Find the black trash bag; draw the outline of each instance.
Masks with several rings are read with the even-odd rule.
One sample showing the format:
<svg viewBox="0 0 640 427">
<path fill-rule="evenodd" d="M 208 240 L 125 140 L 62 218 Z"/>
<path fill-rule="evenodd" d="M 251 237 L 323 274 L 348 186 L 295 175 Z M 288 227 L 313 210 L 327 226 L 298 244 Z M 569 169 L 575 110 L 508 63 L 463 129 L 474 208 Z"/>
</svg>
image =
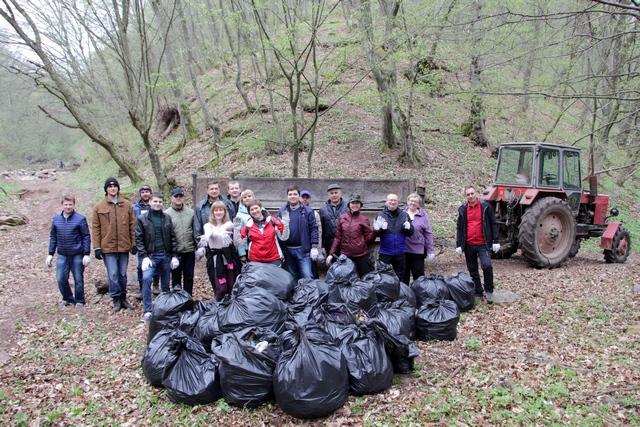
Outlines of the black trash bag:
<svg viewBox="0 0 640 427">
<path fill-rule="evenodd" d="M 373 284 L 374 286 L 376 296 L 378 301 L 386 302 L 389 301 L 395 301 L 400 298 L 401 282 L 397 276 L 392 266 L 380 260 L 375 260 L 375 270 L 365 275 L 362 280 Z"/>
<path fill-rule="evenodd" d="M 192 336 L 198 339 L 203 345 L 206 351 L 210 352 L 212 340 L 222 334 L 218 320 L 218 310 L 220 306 L 219 303 L 215 303 L 208 306 L 204 312 L 200 316 L 197 323 L 192 330 Z"/>
<path fill-rule="evenodd" d="M 277 364 L 273 379 L 273 383 L 276 401 L 282 410 L 290 416 L 303 419 L 325 417 L 344 405 L 349 395 L 349 379 L 346 360 L 339 347 L 334 344 L 330 336 L 320 326 L 310 323 L 305 326 L 295 326 L 293 330 L 287 330 L 282 336 L 283 352 Z"/>
<path fill-rule="evenodd" d="M 349 259 L 346 255 L 342 254 L 337 259 L 328 269 L 325 280 L 327 284 L 332 284 L 336 282 L 340 282 L 347 283 L 358 279 L 356 267 L 353 261 Z"/>
<path fill-rule="evenodd" d="M 424 341 L 436 340 L 445 341 L 454 341 L 457 335 L 457 325 L 459 321 L 460 313 L 458 307 L 455 302 L 449 300 L 437 299 L 428 299 L 418 312 L 416 318 L 416 326 L 418 339 Z"/>
<path fill-rule="evenodd" d="M 274 295 L 282 301 L 287 301 L 292 293 L 294 286 L 294 280 L 292 275 L 284 269 L 273 264 L 253 262 L 249 262 L 243 266 L 241 273 L 236 279 L 233 291 L 234 294 L 243 292 L 243 288 L 249 288 L 258 287 Z"/>
<path fill-rule="evenodd" d="M 391 386 L 393 378 L 393 367 L 389 356 L 382 341 L 374 330 L 361 323 L 360 325 L 350 325 L 342 330 L 336 340 L 345 357 L 349 374 L 349 388 L 351 394 L 360 395 L 380 392 Z"/>
<path fill-rule="evenodd" d="M 332 338 L 336 339 L 340 334 L 342 330 L 350 325 L 355 325 L 359 322 L 365 322 L 369 320 L 368 313 L 353 303 L 326 303 L 314 310 L 314 322 L 321 326 Z"/>
<path fill-rule="evenodd" d="M 215 340 L 211 350 L 219 362 L 219 373 L 222 395 L 226 402 L 232 405 L 240 407 L 255 408 L 274 397 L 273 390 L 273 374 L 282 350 L 278 337 L 273 331 L 264 328 L 254 327 L 236 332 L 225 334 Z"/>
<path fill-rule="evenodd" d="M 267 328 L 279 334 L 284 331 L 287 318 L 287 309 L 285 304 L 273 294 L 259 287 L 246 288 L 234 295 L 227 295 L 221 303 L 218 312 L 218 321 L 220 329 L 223 333 L 233 332 L 237 330 L 255 326 Z"/>
<path fill-rule="evenodd" d="M 183 403 L 191 406 L 215 402 L 222 397 L 219 380 L 217 362 L 213 356 L 207 353 L 201 343 L 193 337 L 186 336 L 173 341 L 172 351 L 178 358 L 172 366 L 167 366 L 164 372 L 162 384 L 167 390 L 167 396 L 173 403 Z"/>
<path fill-rule="evenodd" d="M 417 308 L 417 302 L 415 294 L 411 288 L 407 285 L 406 284 L 401 282 L 400 285 L 400 295 L 399 299 L 401 299 L 406 300 L 409 304 L 415 308 Z"/>
<path fill-rule="evenodd" d="M 144 376 L 153 387 L 162 387 L 163 373 L 166 367 L 174 364 L 178 356 L 175 352 L 171 350 L 174 341 L 182 338 L 186 336 L 185 332 L 176 328 L 176 322 L 169 324 L 154 337 L 148 345 L 141 361 L 141 365 Z"/>
<path fill-rule="evenodd" d="M 403 335 L 411 340 L 415 340 L 415 308 L 410 303 L 405 300 L 400 300 L 392 302 L 378 302 L 369 312 L 371 317 L 379 320 L 386 325 L 388 331 L 393 335 Z"/>
<path fill-rule="evenodd" d="M 169 292 L 163 292 L 157 296 L 153 304 L 152 311 L 152 317 L 149 325 L 147 343 L 150 343 L 154 336 L 170 322 L 178 319 L 181 312 L 192 310 L 194 306 L 194 301 L 189 293 L 181 289 L 175 289 Z"/>
<path fill-rule="evenodd" d="M 193 332 L 201 316 L 201 311 L 197 309 L 186 311 L 179 313 L 178 318 L 178 328 L 190 335 L 193 336 Z"/>
<path fill-rule="evenodd" d="M 419 309 L 424 305 L 426 300 L 437 298 L 450 299 L 448 288 L 443 276 L 432 274 L 428 276 L 421 276 L 410 285 L 415 295 L 417 303 L 417 308 Z"/>
<path fill-rule="evenodd" d="M 395 374 L 411 374 L 413 371 L 415 357 L 420 355 L 414 343 L 406 337 L 402 335 L 394 335 L 389 332 L 384 324 L 376 319 L 371 319 L 366 325 L 373 329 L 378 336 L 380 341 L 384 344 L 385 348 L 391 359 L 393 369 Z"/>
<path fill-rule="evenodd" d="M 453 300 L 458 306 L 460 312 L 464 312 L 472 310 L 475 306 L 475 285 L 471 276 L 464 272 L 460 272 L 458 275 L 445 277 L 445 281 L 447 285 L 451 300 Z"/>
<path fill-rule="evenodd" d="M 333 283 L 333 288 L 330 293 L 328 300 L 329 303 L 337 303 L 341 302 L 348 303 L 354 303 L 366 311 L 370 309 L 377 301 L 375 293 L 375 288 L 372 283 L 361 280 L 355 280 L 351 282 L 343 282 L 337 281 Z"/>
<path fill-rule="evenodd" d="M 313 310 L 326 302 L 328 298 L 330 290 L 330 285 L 320 280 L 314 279 L 300 279 L 297 286 L 295 286 L 292 294 L 288 302 L 288 314 L 289 319 L 301 325 L 306 324 L 313 316 Z"/>
</svg>

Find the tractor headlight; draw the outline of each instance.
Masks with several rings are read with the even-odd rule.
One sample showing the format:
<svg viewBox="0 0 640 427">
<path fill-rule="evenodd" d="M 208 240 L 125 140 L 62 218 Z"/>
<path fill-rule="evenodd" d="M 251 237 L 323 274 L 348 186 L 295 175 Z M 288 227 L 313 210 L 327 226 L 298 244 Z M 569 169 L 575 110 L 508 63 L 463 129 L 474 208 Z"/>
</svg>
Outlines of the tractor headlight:
<svg viewBox="0 0 640 427">
<path fill-rule="evenodd" d="M 619 215 L 619 212 L 617 208 L 612 208 L 610 211 L 610 215 L 611 217 L 615 217 Z"/>
</svg>

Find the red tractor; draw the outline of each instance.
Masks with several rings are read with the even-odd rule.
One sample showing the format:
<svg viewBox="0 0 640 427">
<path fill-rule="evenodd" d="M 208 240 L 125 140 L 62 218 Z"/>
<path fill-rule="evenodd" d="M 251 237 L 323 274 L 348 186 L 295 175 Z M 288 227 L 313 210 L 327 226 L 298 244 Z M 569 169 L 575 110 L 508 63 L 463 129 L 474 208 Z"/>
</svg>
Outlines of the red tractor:
<svg viewBox="0 0 640 427">
<path fill-rule="evenodd" d="M 581 240 L 593 237 L 601 237 L 600 247 L 604 248 L 604 259 L 610 263 L 624 263 L 630 251 L 630 233 L 620 222 L 606 222 L 619 214 L 615 207 L 607 214 L 609 196 L 597 194 L 597 180 L 595 174 L 589 177 L 590 191 L 583 191 L 580 149 L 575 147 L 531 142 L 502 144 L 500 148 L 493 184 L 484 191 L 481 197 L 492 205 L 498 224 L 501 249 L 494 257 L 508 258 L 519 249 L 527 261 L 535 268 L 555 268 L 569 257 L 573 257 L 578 253 Z"/>
</svg>

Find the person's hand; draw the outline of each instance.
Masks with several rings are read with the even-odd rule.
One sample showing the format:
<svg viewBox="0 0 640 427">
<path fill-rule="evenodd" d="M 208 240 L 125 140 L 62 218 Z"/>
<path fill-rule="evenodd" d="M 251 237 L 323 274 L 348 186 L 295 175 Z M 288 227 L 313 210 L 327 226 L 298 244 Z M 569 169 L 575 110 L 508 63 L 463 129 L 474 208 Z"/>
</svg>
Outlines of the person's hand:
<svg viewBox="0 0 640 427">
<path fill-rule="evenodd" d="M 238 232 L 240 230 L 242 226 L 241 220 L 239 217 L 235 217 L 233 221 L 233 227 L 235 231 L 237 228 Z"/>
<path fill-rule="evenodd" d="M 179 265 L 179 261 L 178 258 L 174 257 L 172 257 L 170 264 L 171 270 L 175 270 Z"/>
<path fill-rule="evenodd" d="M 208 238 L 204 235 L 203 235 L 199 237 L 198 247 L 201 248 L 205 248 L 207 245 Z"/>
<path fill-rule="evenodd" d="M 135 245 L 131 247 L 130 252 L 133 255 L 135 255 L 137 252 L 138 251 L 137 246 L 135 246 Z"/>
<path fill-rule="evenodd" d="M 222 234 L 221 239 L 223 247 L 225 247 L 229 246 L 233 243 L 233 239 L 229 236 L 229 234 L 225 232 L 225 233 Z"/>
<path fill-rule="evenodd" d="M 456 250 L 456 252 L 458 256 L 462 256 L 462 249 L 461 247 L 457 247 Z"/>
<path fill-rule="evenodd" d="M 89 255 L 84 255 L 82 259 L 82 263 L 84 267 L 86 267 L 90 265 L 91 259 Z"/>
<path fill-rule="evenodd" d="M 52 266 L 53 255 L 48 255 L 46 259 L 46 263 L 47 267 L 51 268 Z"/>
<path fill-rule="evenodd" d="M 94 251 L 94 257 L 99 260 L 102 260 L 103 258 L 103 254 L 101 248 L 95 248 Z"/>
<path fill-rule="evenodd" d="M 323 264 L 325 261 L 325 259 L 322 253 L 319 250 L 319 253 L 316 258 L 316 262 L 319 264 Z"/>
<path fill-rule="evenodd" d="M 319 253 L 317 249 L 318 248 L 312 248 L 310 252 L 310 256 L 312 260 L 316 261 L 319 255 Z"/>
<path fill-rule="evenodd" d="M 150 258 L 149 257 L 145 257 L 142 262 L 141 267 L 142 271 L 147 271 L 151 266 L 152 268 L 152 262 Z"/>
<path fill-rule="evenodd" d="M 245 256 L 240 256 L 240 260 L 242 264 L 246 264 L 247 262 L 247 257 Z"/>
<path fill-rule="evenodd" d="M 329 266 L 331 265 L 333 260 L 333 256 L 331 255 L 329 255 L 326 259 L 326 265 Z"/>
<path fill-rule="evenodd" d="M 376 217 L 373 224 L 373 227 L 375 231 L 379 231 L 382 227 L 382 223 L 384 222 L 384 218 L 383 220 L 382 217 Z"/>
<path fill-rule="evenodd" d="M 387 230 L 388 226 L 388 224 L 386 220 L 382 218 L 381 217 L 382 222 L 381 227 L 382 230 Z"/>
<path fill-rule="evenodd" d="M 428 261 L 434 261 L 435 259 L 435 255 L 434 253 L 430 253 L 427 255 Z"/>
<path fill-rule="evenodd" d="M 245 225 L 247 228 L 251 228 L 254 224 L 254 222 L 252 218 L 249 218 L 245 224 Z"/>
<path fill-rule="evenodd" d="M 492 245 L 492 249 L 494 253 L 497 253 L 500 249 L 500 245 L 499 243 L 495 243 Z"/>
<path fill-rule="evenodd" d="M 195 257 L 196 255 L 196 260 L 198 261 L 203 257 L 204 257 L 206 252 L 206 248 L 204 247 L 200 247 L 196 252 Z"/>
<path fill-rule="evenodd" d="M 405 221 L 403 224 L 403 226 L 405 230 L 409 230 L 411 226 L 411 225 L 409 221 Z"/>
<path fill-rule="evenodd" d="M 288 211 L 287 210 L 283 210 L 281 214 L 281 221 L 285 226 L 289 224 L 290 222 L 290 216 Z"/>
</svg>

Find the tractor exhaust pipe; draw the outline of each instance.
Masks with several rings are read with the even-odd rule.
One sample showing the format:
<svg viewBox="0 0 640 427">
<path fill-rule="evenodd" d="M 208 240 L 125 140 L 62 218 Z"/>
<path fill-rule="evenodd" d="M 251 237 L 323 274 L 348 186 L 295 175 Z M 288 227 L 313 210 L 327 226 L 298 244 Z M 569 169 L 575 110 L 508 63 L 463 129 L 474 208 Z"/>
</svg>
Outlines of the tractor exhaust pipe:
<svg viewBox="0 0 640 427">
<path fill-rule="evenodd" d="M 594 197 L 598 195 L 598 182 L 597 175 L 590 175 L 589 178 L 589 192 L 591 197 Z"/>
</svg>

